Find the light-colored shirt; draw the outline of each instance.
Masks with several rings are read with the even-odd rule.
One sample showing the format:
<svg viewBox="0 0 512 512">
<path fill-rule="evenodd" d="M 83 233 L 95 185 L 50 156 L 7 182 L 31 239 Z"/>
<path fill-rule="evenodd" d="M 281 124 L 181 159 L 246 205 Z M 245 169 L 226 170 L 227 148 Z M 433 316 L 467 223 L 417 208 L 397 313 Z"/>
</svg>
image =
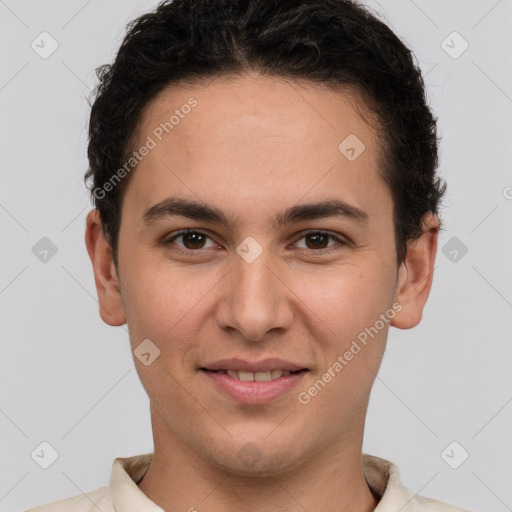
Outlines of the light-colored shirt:
<svg viewBox="0 0 512 512">
<path fill-rule="evenodd" d="M 126 458 L 116 458 L 113 463 L 109 485 L 85 494 L 78 495 L 36 507 L 25 512 L 96 512 L 100 511 L 105 512 L 166 512 L 152 501 L 138 488 L 137 484 L 143 477 L 153 458 L 153 452 Z M 363 472 L 369 487 L 381 499 L 373 512 L 468 512 L 468 511 L 439 501 L 416 495 L 403 486 L 400 481 L 399 470 L 394 464 L 384 459 L 367 454 L 363 454 Z M 192 505 L 189 510 L 195 511 Z"/>
</svg>

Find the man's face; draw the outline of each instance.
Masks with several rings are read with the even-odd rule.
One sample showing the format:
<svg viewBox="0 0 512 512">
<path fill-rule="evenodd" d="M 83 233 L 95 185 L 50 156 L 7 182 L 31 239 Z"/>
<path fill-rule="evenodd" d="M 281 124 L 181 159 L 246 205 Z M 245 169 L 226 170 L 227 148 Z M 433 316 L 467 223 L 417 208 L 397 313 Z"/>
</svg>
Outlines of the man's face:
<svg viewBox="0 0 512 512">
<path fill-rule="evenodd" d="M 397 269 L 391 195 L 379 175 L 379 140 L 343 93 L 280 79 L 253 76 L 234 79 L 219 77 L 207 87 L 169 87 L 150 104 L 141 121 L 135 151 L 152 139 L 155 144 L 136 168 L 123 198 L 119 246 L 119 275 L 123 309 L 128 324 L 133 351 L 145 340 L 159 348 L 160 355 L 148 366 L 135 357 L 136 368 L 151 401 L 153 427 L 160 439 L 177 439 L 186 449 L 230 470 L 249 473 L 289 468 L 338 444 L 359 450 L 370 391 L 383 355 L 390 320 L 397 294 Z M 146 216 L 149 209 L 170 198 L 203 203 L 221 212 L 230 222 L 229 226 L 212 219 L 199 220 L 177 215 Z M 264 382 L 247 382 L 209 370 L 220 360 L 220 369 L 260 363 L 275 358 L 283 361 L 263 368 L 279 369 L 291 365 L 304 371 Z M 333 215 L 275 222 L 276 216 L 292 207 L 337 200 L 363 212 L 358 215 Z M 161 127 L 174 113 L 174 127 L 166 133 Z M 192 97 L 198 102 L 193 108 L 182 108 Z M 196 232 L 171 238 L 184 228 Z M 264 371 L 256 378 L 269 379 Z M 321 377 L 330 370 L 331 379 Z"/>
</svg>

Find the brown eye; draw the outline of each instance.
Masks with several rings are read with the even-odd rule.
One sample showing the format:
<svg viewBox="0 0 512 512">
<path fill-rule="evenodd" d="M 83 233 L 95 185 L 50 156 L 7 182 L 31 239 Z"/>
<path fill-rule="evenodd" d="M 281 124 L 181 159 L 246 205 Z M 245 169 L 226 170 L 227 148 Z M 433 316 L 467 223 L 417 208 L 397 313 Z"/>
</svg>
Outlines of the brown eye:
<svg viewBox="0 0 512 512">
<path fill-rule="evenodd" d="M 316 250 L 320 250 L 325 249 L 329 247 L 329 240 L 334 240 L 344 245 L 341 239 L 331 234 L 319 231 L 314 231 L 304 234 L 299 240 L 306 239 L 305 248 L 307 249 Z"/>
<path fill-rule="evenodd" d="M 193 230 L 185 230 L 179 232 L 168 240 L 163 243 L 166 245 L 170 245 L 174 244 L 174 241 L 181 238 L 184 245 L 176 244 L 178 247 L 193 251 L 203 249 L 205 248 L 205 243 L 210 237 L 203 233 L 199 231 Z"/>
<path fill-rule="evenodd" d="M 318 249 L 322 249 L 327 247 L 328 241 L 330 237 L 330 236 L 325 234 L 319 233 L 312 233 L 305 236 L 305 239 L 310 241 L 313 246 L 308 248 Z M 307 242 L 306 245 L 308 245 Z"/>
<path fill-rule="evenodd" d="M 205 241 L 205 237 L 202 233 L 192 232 L 191 233 L 187 233 L 182 236 L 186 248 L 191 249 L 199 249 L 203 246 Z"/>
</svg>

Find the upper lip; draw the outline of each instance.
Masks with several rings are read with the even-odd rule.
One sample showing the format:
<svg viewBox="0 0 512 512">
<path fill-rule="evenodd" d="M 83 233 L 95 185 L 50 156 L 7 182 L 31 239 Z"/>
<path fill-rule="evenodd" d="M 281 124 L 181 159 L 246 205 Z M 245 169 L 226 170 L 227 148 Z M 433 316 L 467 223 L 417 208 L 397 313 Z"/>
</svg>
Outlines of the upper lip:
<svg viewBox="0 0 512 512">
<path fill-rule="evenodd" d="M 279 369 L 283 370 L 296 371 L 306 369 L 305 367 L 282 359 L 274 358 L 265 359 L 257 362 L 244 360 L 239 358 L 234 358 L 230 359 L 224 359 L 202 366 L 201 369 L 212 370 L 238 370 L 256 373 L 257 372 L 264 372 Z"/>
</svg>

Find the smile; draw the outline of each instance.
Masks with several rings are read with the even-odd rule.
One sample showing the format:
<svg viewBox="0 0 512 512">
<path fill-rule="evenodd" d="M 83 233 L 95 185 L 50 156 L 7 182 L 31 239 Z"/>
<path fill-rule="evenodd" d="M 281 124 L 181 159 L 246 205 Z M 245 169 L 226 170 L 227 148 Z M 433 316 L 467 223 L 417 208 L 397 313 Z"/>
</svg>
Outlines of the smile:
<svg viewBox="0 0 512 512">
<path fill-rule="evenodd" d="M 276 369 L 269 371 L 251 372 L 247 371 L 227 370 L 208 370 L 203 368 L 200 371 L 211 381 L 215 384 L 214 388 L 224 396 L 243 404 L 250 404 L 255 405 L 268 403 L 286 394 L 296 387 L 308 370 L 299 370 L 295 371 Z"/>
<path fill-rule="evenodd" d="M 286 376 L 292 373 L 288 370 L 278 369 L 274 369 L 276 370 L 268 371 L 254 372 L 239 370 L 218 370 L 217 373 L 221 373 L 229 375 L 231 378 L 246 382 L 253 381 L 264 382 L 281 378 L 282 376 Z"/>
</svg>

